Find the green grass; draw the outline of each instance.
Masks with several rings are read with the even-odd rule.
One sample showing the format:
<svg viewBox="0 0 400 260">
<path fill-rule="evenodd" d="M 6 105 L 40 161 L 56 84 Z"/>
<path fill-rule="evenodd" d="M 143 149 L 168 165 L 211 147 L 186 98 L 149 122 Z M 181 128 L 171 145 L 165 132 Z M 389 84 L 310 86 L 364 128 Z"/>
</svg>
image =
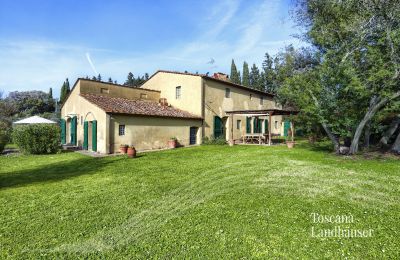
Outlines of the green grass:
<svg viewBox="0 0 400 260">
<path fill-rule="evenodd" d="M 392 159 L 367 160 L 333 156 L 326 152 L 323 146 L 310 147 L 303 145 L 289 151 L 285 146 L 274 147 L 244 146 L 204 146 L 141 154 L 139 158 L 131 159 L 122 156 L 102 158 L 86 157 L 76 153 L 64 153 L 56 155 L 0 157 L 0 258 L 134 258 L 269 258 L 400 258 L 400 162 Z M 354 229 L 374 229 L 373 237 L 365 238 L 316 238 L 311 236 L 311 228 L 333 228 L 335 224 L 313 224 L 310 213 L 329 215 L 353 215 L 354 223 L 342 225 Z"/>
</svg>

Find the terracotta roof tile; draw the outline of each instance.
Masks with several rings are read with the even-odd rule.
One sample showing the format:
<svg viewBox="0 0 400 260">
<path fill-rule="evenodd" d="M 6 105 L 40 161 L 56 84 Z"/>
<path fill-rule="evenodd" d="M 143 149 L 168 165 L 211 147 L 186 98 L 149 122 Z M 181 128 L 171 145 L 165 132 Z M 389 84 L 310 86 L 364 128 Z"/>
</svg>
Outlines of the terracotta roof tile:
<svg viewBox="0 0 400 260">
<path fill-rule="evenodd" d="M 167 106 L 162 106 L 158 103 L 153 101 L 137 100 L 133 100 L 122 98 L 110 97 L 101 95 L 91 94 L 79 94 L 84 98 L 102 109 L 107 113 L 120 114 L 125 114 L 145 116 L 165 117 L 178 118 L 198 119 L 202 119 L 201 117 L 179 109 Z"/>
</svg>

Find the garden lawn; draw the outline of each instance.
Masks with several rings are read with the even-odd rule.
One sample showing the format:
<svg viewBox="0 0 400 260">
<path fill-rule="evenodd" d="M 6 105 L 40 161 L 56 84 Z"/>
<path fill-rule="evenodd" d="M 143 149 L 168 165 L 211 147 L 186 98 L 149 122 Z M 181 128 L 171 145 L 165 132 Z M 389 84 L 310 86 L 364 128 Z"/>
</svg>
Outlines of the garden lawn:
<svg viewBox="0 0 400 260">
<path fill-rule="evenodd" d="M 371 160 L 337 157 L 322 150 L 305 146 L 289 150 L 283 146 L 270 147 L 248 146 L 202 146 L 141 154 L 136 160 L 118 156 L 99 158 L 86 157 L 77 153 L 36 156 L 0 156 L 0 258 L 77 258 L 209 258 L 285 258 L 289 257 L 306 258 L 400 258 L 400 161 L 387 159 Z M 336 226 L 361 230 L 373 229 L 372 237 L 360 238 L 322 238 L 314 237 L 311 230 L 332 229 Z M 312 213 L 327 215 L 352 215 L 353 222 L 344 224 L 324 223 L 313 223 Z"/>
</svg>

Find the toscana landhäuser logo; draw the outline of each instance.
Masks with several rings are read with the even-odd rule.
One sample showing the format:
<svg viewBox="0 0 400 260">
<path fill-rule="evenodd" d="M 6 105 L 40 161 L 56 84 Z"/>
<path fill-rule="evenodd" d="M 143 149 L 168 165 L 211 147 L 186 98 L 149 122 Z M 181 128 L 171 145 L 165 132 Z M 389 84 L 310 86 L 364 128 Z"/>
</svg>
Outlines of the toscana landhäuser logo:
<svg viewBox="0 0 400 260">
<path fill-rule="evenodd" d="M 310 215 L 311 222 L 313 223 L 310 230 L 311 237 L 318 238 L 366 238 L 374 236 L 374 229 L 368 228 L 360 229 L 352 228 L 355 223 L 355 219 L 352 214 L 336 215 L 326 215 L 312 212 Z"/>
</svg>

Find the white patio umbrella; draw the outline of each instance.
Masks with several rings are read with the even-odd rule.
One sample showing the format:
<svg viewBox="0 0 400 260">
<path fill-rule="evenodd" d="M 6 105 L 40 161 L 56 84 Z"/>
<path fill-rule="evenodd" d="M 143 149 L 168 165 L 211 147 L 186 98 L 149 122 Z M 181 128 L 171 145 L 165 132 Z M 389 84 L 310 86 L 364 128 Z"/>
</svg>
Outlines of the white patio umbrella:
<svg viewBox="0 0 400 260">
<path fill-rule="evenodd" d="M 14 124 L 56 124 L 56 122 L 43 118 L 39 116 L 34 116 L 27 118 L 14 122 Z"/>
</svg>

